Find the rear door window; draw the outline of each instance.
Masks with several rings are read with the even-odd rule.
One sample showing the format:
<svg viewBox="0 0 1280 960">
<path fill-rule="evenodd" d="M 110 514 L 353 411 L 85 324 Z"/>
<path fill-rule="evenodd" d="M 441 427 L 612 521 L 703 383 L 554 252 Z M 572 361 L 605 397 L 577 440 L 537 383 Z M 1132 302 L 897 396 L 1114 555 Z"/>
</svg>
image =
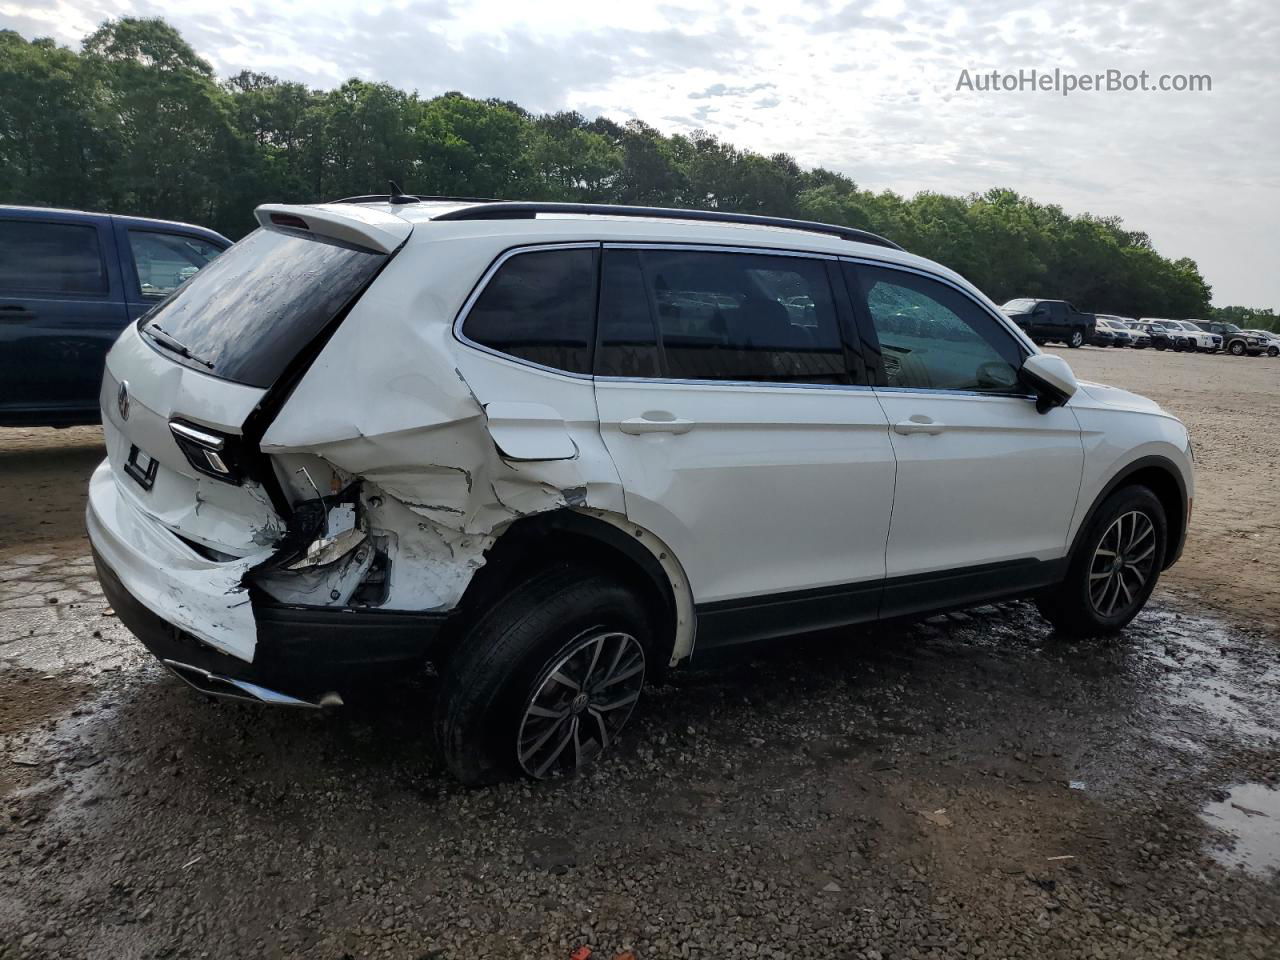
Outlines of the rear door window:
<svg viewBox="0 0 1280 960">
<path fill-rule="evenodd" d="M 794 256 L 654 248 L 606 251 L 606 287 L 601 299 L 601 374 L 648 377 L 656 364 L 663 379 L 824 384 L 850 384 L 842 334 L 825 261 Z"/>
<path fill-rule="evenodd" d="M 172 293 L 184 282 L 194 276 L 221 252 L 221 248 L 204 239 L 172 233 L 129 229 L 128 234 L 130 248 L 137 275 L 139 291 L 144 298 L 160 300 Z"/>
<path fill-rule="evenodd" d="M 0 220 L 0 290 L 79 296 L 107 294 L 109 288 L 97 226 L 32 220 Z"/>
<path fill-rule="evenodd" d="M 152 340 L 170 345 L 167 354 L 178 362 L 220 378 L 262 388 L 270 387 L 294 358 L 359 295 L 387 260 L 387 255 L 331 241 L 262 228 L 255 231 L 202 268 L 143 318 L 139 325 L 144 334 L 155 332 Z M 174 351 L 179 344 L 190 356 Z"/>
<path fill-rule="evenodd" d="M 597 247 L 535 250 L 515 254 L 500 265 L 466 315 L 461 332 L 471 342 L 521 360 L 562 371 L 580 374 L 590 374 L 595 333 Z"/>
</svg>

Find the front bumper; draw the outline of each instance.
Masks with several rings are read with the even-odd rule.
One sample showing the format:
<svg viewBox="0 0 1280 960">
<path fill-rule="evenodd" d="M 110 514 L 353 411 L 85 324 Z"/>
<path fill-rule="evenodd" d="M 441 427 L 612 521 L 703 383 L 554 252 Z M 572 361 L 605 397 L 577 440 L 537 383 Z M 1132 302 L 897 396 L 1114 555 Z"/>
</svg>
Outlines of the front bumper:
<svg viewBox="0 0 1280 960">
<path fill-rule="evenodd" d="M 424 665 L 449 618 L 445 612 L 403 612 L 280 604 L 236 583 L 237 593 L 229 603 L 225 589 L 226 569 L 238 570 L 236 563 L 220 564 L 182 556 L 185 546 L 170 535 L 171 544 L 114 490 L 114 478 L 101 470 L 94 474 L 87 518 L 94 561 L 103 592 L 119 618 L 151 652 L 187 682 L 210 694 L 275 703 L 302 701 L 305 706 L 326 692 L 347 690 L 360 683 L 399 674 Z M 220 615 L 208 600 L 220 594 L 225 612 L 248 622 L 252 636 L 248 657 L 217 642 Z M 187 561 L 177 580 L 173 567 L 178 561 Z M 184 604 L 168 594 L 183 589 Z M 130 521 L 148 533 L 138 541 L 138 529 L 129 527 Z"/>
</svg>

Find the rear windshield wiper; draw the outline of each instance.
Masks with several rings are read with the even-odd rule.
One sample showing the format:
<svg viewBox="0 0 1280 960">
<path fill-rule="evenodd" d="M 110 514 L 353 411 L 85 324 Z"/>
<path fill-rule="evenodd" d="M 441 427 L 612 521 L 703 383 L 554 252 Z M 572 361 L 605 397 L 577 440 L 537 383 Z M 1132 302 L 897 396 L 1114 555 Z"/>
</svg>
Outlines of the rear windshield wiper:
<svg viewBox="0 0 1280 960">
<path fill-rule="evenodd" d="M 176 338 L 166 332 L 153 322 L 145 326 L 141 329 L 152 337 L 157 345 L 161 347 L 202 365 L 210 369 L 214 369 L 214 364 L 193 354 L 188 347 Z"/>
</svg>

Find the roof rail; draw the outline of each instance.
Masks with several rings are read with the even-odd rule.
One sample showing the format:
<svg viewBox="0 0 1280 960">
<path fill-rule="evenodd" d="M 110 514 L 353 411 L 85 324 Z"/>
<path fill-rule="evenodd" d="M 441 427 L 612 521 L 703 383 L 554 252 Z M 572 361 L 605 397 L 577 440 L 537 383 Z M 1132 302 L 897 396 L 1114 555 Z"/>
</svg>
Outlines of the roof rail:
<svg viewBox="0 0 1280 960">
<path fill-rule="evenodd" d="M 502 202 L 491 198 L 417 195 L 406 195 L 396 194 L 395 198 L 426 202 L 437 201 L 475 203 L 489 203 Z M 333 203 L 390 203 L 394 196 L 390 194 L 380 194 L 376 195 L 363 195 L 342 198 L 326 202 Z"/>
<path fill-rule="evenodd" d="M 482 205 L 452 210 L 436 215 L 431 219 L 441 221 L 521 219 L 534 219 L 539 214 L 569 214 L 670 219 L 775 227 L 832 235 L 846 240 L 897 249 L 904 249 L 892 241 L 873 233 L 854 228 L 806 220 L 719 211 L 621 205 L 559 202 L 499 201 L 481 201 Z"/>
</svg>

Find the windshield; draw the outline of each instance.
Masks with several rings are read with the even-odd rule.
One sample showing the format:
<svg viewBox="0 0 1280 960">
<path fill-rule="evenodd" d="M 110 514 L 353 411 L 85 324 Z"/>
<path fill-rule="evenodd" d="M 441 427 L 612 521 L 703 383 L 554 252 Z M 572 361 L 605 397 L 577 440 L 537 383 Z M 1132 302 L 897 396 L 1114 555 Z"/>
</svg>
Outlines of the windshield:
<svg viewBox="0 0 1280 960">
<path fill-rule="evenodd" d="M 1244 332 L 1238 326 L 1232 323 L 1224 323 L 1222 325 L 1225 331 L 1229 333 L 1239 333 Z"/>
<path fill-rule="evenodd" d="M 1026 311 L 1032 309 L 1037 301 L 1033 299 L 1017 299 L 1006 302 L 1002 307 L 1001 310 L 1018 311 Z"/>
<path fill-rule="evenodd" d="M 170 352 L 176 361 L 217 377 L 257 387 L 270 387 L 293 358 L 366 286 L 388 256 L 326 241 L 261 228 L 240 241 L 192 277 L 142 319 L 140 328 L 159 346 Z"/>
</svg>

